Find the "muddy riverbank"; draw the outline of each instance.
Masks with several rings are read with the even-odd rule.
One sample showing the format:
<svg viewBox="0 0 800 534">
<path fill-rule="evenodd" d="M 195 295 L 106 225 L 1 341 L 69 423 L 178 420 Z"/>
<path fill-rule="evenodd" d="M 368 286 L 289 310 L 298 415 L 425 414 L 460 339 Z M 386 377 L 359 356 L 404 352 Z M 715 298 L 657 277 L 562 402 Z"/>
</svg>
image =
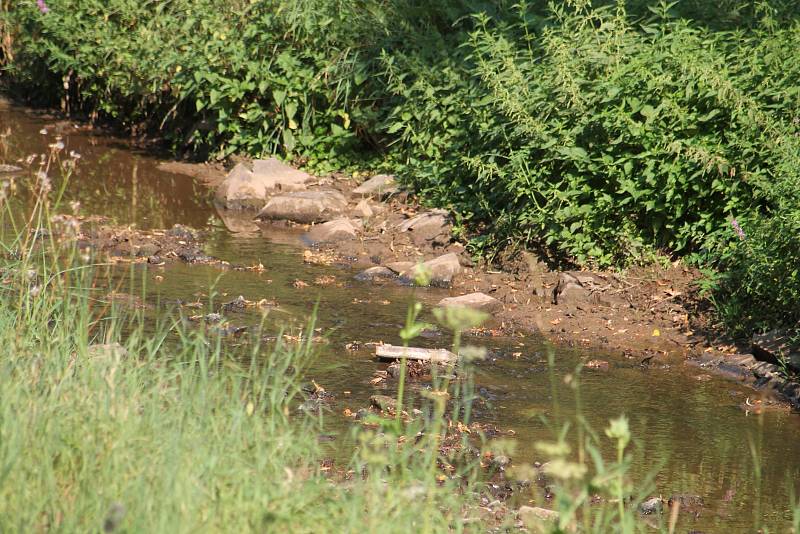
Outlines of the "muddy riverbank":
<svg viewBox="0 0 800 534">
<path fill-rule="evenodd" d="M 334 263 L 358 273 L 354 276 L 380 286 L 405 282 L 403 269 L 410 272 L 414 266 L 453 254 L 458 258 L 457 274 L 440 285 L 447 287 L 452 297 L 479 294 L 494 298 L 498 304 L 491 309 L 493 320 L 491 327 L 483 330 L 488 335 L 499 331 L 506 335 L 537 334 L 561 345 L 608 352 L 643 366 L 694 367 L 739 381 L 755 388 L 752 403 L 760 409 L 788 404 L 800 408 L 800 386 L 783 376 L 778 367 L 753 356 L 750 344 L 733 342 L 714 326 L 709 304 L 698 290 L 699 271 L 678 261 L 633 268 L 623 272 L 556 271 L 531 253 L 522 252 L 501 260 L 499 267 L 474 264 L 463 243 L 453 236 L 453 218 L 445 211 L 420 207 L 419 199 L 382 178 L 367 180 L 340 175 L 323 178 L 310 177 L 305 191 L 336 190 L 350 201 L 340 213 L 322 218 L 338 222 L 332 230 L 324 228 L 332 223 L 304 224 L 281 218 L 277 220 L 258 220 L 256 211 L 226 209 L 217 203 L 229 231 L 273 233 L 287 229 L 298 234 L 297 242 L 309 247 L 304 261 Z M 217 191 L 225 182 L 228 173 L 222 165 L 165 162 L 159 167 L 191 176 Z M 252 168 L 252 162 L 239 157 L 234 163 Z M 696 379 L 705 380 L 705 373 Z"/>
<path fill-rule="evenodd" d="M 396 228 L 424 212 L 403 192 L 366 201 L 374 215 L 365 217 L 361 199 L 351 193 L 363 180 L 334 176 L 308 185 L 307 190 L 334 189 L 346 196 L 344 216 L 352 220 L 356 238 L 312 245 L 308 233 L 319 226 L 253 220 L 255 213 L 222 210 L 215 206 L 215 190 L 187 173 L 223 178 L 227 169 L 171 163 L 126 148 L 125 141 L 83 128 L 54 130 L 51 119 L 17 108 L 0 110 L 0 130 L 6 133 L 0 163 L 22 166 L 28 156 L 45 152 L 57 141 L 82 155 L 65 192 L 65 200 L 81 203 L 73 217 L 102 217 L 110 238 L 98 243 L 97 255 L 109 254 L 119 260 L 107 287 L 97 287 L 102 294 L 131 295 L 149 317 L 180 313 L 200 327 L 220 317 L 232 347 L 248 339 L 234 330 L 262 324 L 289 337 L 298 335 L 315 306 L 319 311 L 315 346 L 320 354 L 308 377 L 330 394 L 322 406 L 331 455 L 338 463 L 346 459 L 354 413 L 369 407 L 375 395 L 394 395 L 396 384 L 387 363 L 375 360 L 375 343 L 397 344 L 410 300 L 424 304 L 423 319 L 436 323 L 429 311 L 445 299 L 479 291 L 500 302 L 492 308 L 493 322 L 469 333 L 464 342 L 487 349 L 487 360 L 477 363 L 475 420 L 513 434 L 517 447 L 510 459 L 520 464 L 545 460 L 532 444 L 553 437 L 553 426 L 576 413 L 574 379 L 577 364 L 587 365 L 581 375 L 582 415 L 596 429 L 606 428 L 609 419 L 626 412 L 638 441 L 630 477 L 640 481 L 655 472 L 655 493 L 667 496 L 678 493 L 702 496 L 706 504 L 696 517 L 687 517 L 685 527 L 712 532 L 722 528 L 745 532 L 753 523 L 753 503 L 760 499 L 765 524 L 781 530 L 788 524 L 789 478 L 800 470 L 800 421 L 785 409 L 767 410 L 756 418 L 757 392 L 689 363 L 694 355 L 726 354 L 689 341 L 704 336 L 691 322 L 673 321 L 673 315 L 691 311 L 690 286 L 696 274 L 677 265 L 636 274 L 574 273 L 558 290 L 562 275 L 518 258 L 499 273 L 471 263 L 462 246 L 445 231 L 429 236 Z M 407 286 L 416 263 L 451 254 L 457 256 L 458 270 L 448 287 Z M 444 328 L 428 330 L 414 343 L 427 348 L 447 347 L 451 340 Z M 144 247 L 151 239 L 176 254 L 170 261 L 149 261 L 156 249 Z M 159 242 L 176 224 L 191 228 L 192 244 L 176 233 L 173 244 Z M 181 259 L 181 240 L 211 260 L 190 262 Z M 357 278 L 364 270 L 379 267 L 392 271 L 374 281 Z M 428 384 L 423 377 L 410 385 L 410 395 L 421 396 Z M 750 440 L 757 440 L 759 455 L 754 458 L 748 453 Z M 529 504 L 548 506 L 547 498 L 536 495 Z M 762 470 L 760 480 L 752 476 L 755 464 Z M 554 347 L 544 340 L 564 340 Z"/>
</svg>

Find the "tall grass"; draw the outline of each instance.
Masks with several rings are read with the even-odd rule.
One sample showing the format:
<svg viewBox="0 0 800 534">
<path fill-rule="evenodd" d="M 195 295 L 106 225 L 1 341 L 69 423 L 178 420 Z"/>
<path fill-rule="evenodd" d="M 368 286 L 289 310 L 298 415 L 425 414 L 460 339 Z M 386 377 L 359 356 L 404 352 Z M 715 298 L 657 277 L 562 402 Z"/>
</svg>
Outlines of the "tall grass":
<svg viewBox="0 0 800 534">
<path fill-rule="evenodd" d="M 164 316 L 155 325 L 136 312 L 131 315 L 98 303 L 97 291 L 103 291 L 103 269 L 77 250 L 67 228 L 51 224 L 58 205 L 51 202 L 43 167 L 33 204 L 24 209 L 4 198 L 2 283 L 0 287 L 0 341 L 6 349 L 0 361 L 0 530 L 84 532 L 311 531 L 463 531 L 462 517 L 473 498 L 464 488 L 474 478 L 475 466 L 466 464 L 446 477 L 438 470 L 439 442 L 446 427 L 429 413 L 407 427 L 377 418 L 375 425 L 387 424 L 385 431 L 359 430 L 352 463 L 327 475 L 320 462 L 325 455 L 317 442 L 321 421 L 296 411 L 304 395 L 300 387 L 312 358 L 313 323 L 296 345 L 261 346 L 261 330 L 253 332 L 245 348 L 237 351 L 219 337 L 185 326 L 179 317 Z M 52 174 L 58 157 L 56 148 L 51 154 Z"/>
</svg>

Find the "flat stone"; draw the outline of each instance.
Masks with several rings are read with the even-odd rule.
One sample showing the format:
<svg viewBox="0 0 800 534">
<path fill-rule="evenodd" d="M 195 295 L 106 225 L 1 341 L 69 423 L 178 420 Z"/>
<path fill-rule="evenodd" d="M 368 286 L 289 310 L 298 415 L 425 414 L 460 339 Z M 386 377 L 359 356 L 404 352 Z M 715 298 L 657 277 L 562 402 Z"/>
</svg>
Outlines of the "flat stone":
<svg viewBox="0 0 800 534">
<path fill-rule="evenodd" d="M 353 190 L 353 194 L 366 197 L 373 197 L 382 198 L 389 195 L 397 193 L 399 190 L 393 175 L 376 175 L 369 179 Z"/>
<path fill-rule="evenodd" d="M 415 266 L 406 275 L 412 282 L 420 274 L 425 274 L 428 278 L 429 285 L 440 286 L 445 286 L 450 284 L 454 276 L 460 273 L 462 268 L 459 261 L 458 256 L 454 253 L 450 253 L 431 260 L 427 261 L 420 265 Z"/>
<path fill-rule="evenodd" d="M 774 330 L 766 333 L 754 335 L 752 339 L 752 346 L 754 355 L 759 360 L 778 365 L 785 365 L 792 370 L 796 371 L 800 371 L 800 348 L 791 344 L 791 336 L 788 332 L 780 330 Z"/>
<path fill-rule="evenodd" d="M 499 300 L 480 292 L 468 294 L 456 297 L 450 297 L 442 299 L 437 305 L 441 307 L 463 307 L 488 312 L 496 310 L 503 306 Z"/>
<path fill-rule="evenodd" d="M 340 192 L 331 190 L 321 191 L 303 191 L 280 194 L 272 197 L 257 215 L 258 219 L 279 220 L 287 220 L 306 224 L 330 221 L 344 214 L 347 207 L 346 198 Z"/>
<path fill-rule="evenodd" d="M 238 163 L 225 178 L 216 190 L 216 201 L 227 209 L 257 209 L 263 206 L 269 196 L 277 191 L 282 192 L 305 189 L 306 183 L 314 177 L 296 169 L 274 158 L 266 160 L 256 160 L 253 164 L 253 171 L 243 162 Z"/>
<path fill-rule="evenodd" d="M 284 192 L 305 190 L 309 181 L 313 180 L 313 176 L 303 171 L 294 168 L 275 158 L 271 158 L 264 160 L 255 160 L 253 163 L 253 176 L 256 181 L 263 184 L 269 190 L 278 190 Z"/>
<path fill-rule="evenodd" d="M 435 240 L 442 237 L 449 237 L 451 232 L 450 228 L 450 224 L 447 212 L 442 210 L 435 210 L 417 215 L 405 221 L 398 226 L 398 231 L 411 233 L 413 243 L 420 245 L 427 241 Z"/>
<path fill-rule="evenodd" d="M 540 526 L 542 522 L 556 522 L 559 520 L 559 516 L 558 512 L 539 507 L 521 506 L 517 512 L 518 519 L 521 520 L 524 526 L 530 529 L 534 529 Z"/>
<path fill-rule="evenodd" d="M 396 346 L 388 344 L 376 345 L 376 355 L 379 359 L 390 360 L 400 360 L 404 357 L 406 360 L 429 361 L 439 363 L 451 362 L 457 360 L 457 356 L 453 353 L 445 349 L 428 349 L 424 348 Z"/>
<path fill-rule="evenodd" d="M 356 236 L 356 228 L 349 219 L 344 218 L 331 221 L 312 227 L 305 237 L 313 243 L 330 243 L 354 239 Z"/>
<path fill-rule="evenodd" d="M 397 277 L 397 273 L 386 267 L 380 266 L 376 266 L 367 269 L 356 275 L 355 278 L 360 281 L 373 281 L 379 279 L 388 279 Z"/>
</svg>

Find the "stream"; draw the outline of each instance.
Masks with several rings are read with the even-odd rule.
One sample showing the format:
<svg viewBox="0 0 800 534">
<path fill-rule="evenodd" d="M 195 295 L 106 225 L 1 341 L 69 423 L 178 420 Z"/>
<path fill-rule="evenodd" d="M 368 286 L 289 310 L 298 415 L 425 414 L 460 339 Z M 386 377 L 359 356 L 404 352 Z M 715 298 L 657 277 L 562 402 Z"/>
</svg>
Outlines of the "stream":
<svg viewBox="0 0 800 534">
<path fill-rule="evenodd" d="M 109 216 L 115 223 L 143 228 L 168 228 L 178 223 L 207 231 L 206 253 L 235 265 L 264 265 L 264 272 L 240 271 L 209 265 L 169 264 L 165 266 L 124 265 L 112 283 L 120 290 L 141 295 L 157 311 L 166 302 L 198 300 L 207 304 L 213 290 L 216 304 L 242 296 L 250 300 L 269 299 L 278 305 L 267 318 L 269 330 L 301 327 L 318 304 L 318 326 L 328 341 L 318 344 L 319 354 L 309 377 L 335 396 L 325 417 L 326 432 L 336 437 L 329 451 L 346 461 L 351 420 L 341 415 L 347 407 L 354 412 L 368 405 L 371 394 L 393 394 L 393 380 L 371 385 L 374 372 L 387 367 L 373 358 L 374 349 L 347 350 L 346 344 L 377 342 L 400 344 L 399 334 L 411 298 L 421 300 L 427 309 L 451 292 L 445 289 L 413 289 L 390 282 L 379 285 L 354 280 L 355 271 L 339 266 L 312 265 L 303 263 L 304 244 L 298 231 L 273 229 L 254 235 L 228 232 L 212 202 L 212 192 L 189 176 L 161 171 L 158 158 L 105 133 L 0 101 L 0 164 L 16 164 L 30 155 L 45 153 L 59 134 L 66 154 L 73 150 L 82 156 L 65 192 L 66 201 L 80 201 L 80 214 Z M 705 504 L 696 518 L 682 513 L 677 531 L 752 532 L 758 515 L 771 532 L 787 532 L 791 525 L 790 493 L 800 490 L 800 415 L 777 409 L 756 416 L 741 409 L 752 390 L 720 377 L 698 380 L 701 370 L 676 361 L 665 366 L 645 368 L 619 354 L 590 354 L 611 362 L 610 371 L 585 369 L 581 376 L 582 412 L 593 428 L 601 434 L 610 419 L 626 413 L 634 436 L 633 480 L 640 480 L 655 472 L 655 495 L 689 494 L 703 497 Z M 555 437 L 539 416 L 568 416 L 575 411 L 574 391 L 563 380 L 587 354 L 576 349 L 556 347 L 553 373 L 548 366 L 548 346 L 538 337 L 501 337 L 467 336 L 465 343 L 487 347 L 490 356 L 476 367 L 476 385 L 486 402 L 479 403 L 474 413 L 477 420 L 514 430 L 518 448 L 511 458 L 519 463 L 538 461 L 533 445 L 536 441 Z M 451 338 L 435 330 L 414 343 L 425 347 L 447 347 Z M 262 315 L 247 310 L 229 317 L 239 325 L 258 324 Z M 313 283 L 322 276 L 335 277 L 335 283 L 324 287 Z M 760 481 L 754 474 L 754 461 L 762 468 Z M 294 288 L 294 280 L 306 281 L 308 287 Z M 429 311 L 423 318 L 435 323 Z M 751 455 L 751 443 L 759 453 Z"/>
</svg>

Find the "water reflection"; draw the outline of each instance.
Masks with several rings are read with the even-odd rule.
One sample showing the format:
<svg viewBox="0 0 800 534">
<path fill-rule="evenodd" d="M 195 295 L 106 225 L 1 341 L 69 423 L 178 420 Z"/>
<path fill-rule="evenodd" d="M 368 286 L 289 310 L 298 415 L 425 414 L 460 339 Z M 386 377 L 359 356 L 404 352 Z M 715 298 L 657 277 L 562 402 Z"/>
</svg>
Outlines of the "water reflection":
<svg viewBox="0 0 800 534">
<path fill-rule="evenodd" d="M 0 161 L 25 167 L 28 172 L 20 174 L 23 180 L 38 169 L 37 161 L 49 150 L 47 146 L 59 138 L 65 147 L 61 152 L 65 161 L 71 152 L 79 154 L 80 158 L 65 194 L 65 201 L 80 201 L 83 213 L 108 216 L 120 224 L 135 224 L 142 228 L 164 228 L 180 223 L 203 228 L 213 215 L 209 200 L 209 191 L 189 177 L 158 170 L 158 159 L 124 148 L 125 144 L 103 132 L 99 132 L 45 116 L 7 106 L 0 106 Z M 31 166 L 24 163 L 33 156 Z"/>
</svg>

